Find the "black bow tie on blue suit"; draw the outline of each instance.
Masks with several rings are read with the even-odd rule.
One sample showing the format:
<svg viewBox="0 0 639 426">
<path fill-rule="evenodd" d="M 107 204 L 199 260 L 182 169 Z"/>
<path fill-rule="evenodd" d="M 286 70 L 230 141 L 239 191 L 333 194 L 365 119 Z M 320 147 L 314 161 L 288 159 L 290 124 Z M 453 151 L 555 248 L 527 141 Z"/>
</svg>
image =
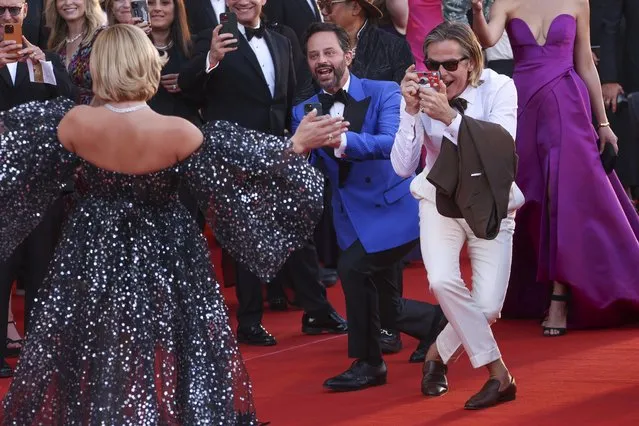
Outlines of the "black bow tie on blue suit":
<svg viewBox="0 0 639 426">
<path fill-rule="evenodd" d="M 262 38 L 264 37 L 264 33 L 266 29 L 265 25 L 261 25 L 257 28 L 253 28 L 245 27 L 245 32 L 247 40 L 250 41 L 253 37 Z"/>
<path fill-rule="evenodd" d="M 340 89 L 333 95 L 326 93 L 322 93 L 318 95 L 318 98 L 321 104 L 322 104 L 323 114 L 328 114 L 335 102 L 341 102 L 346 106 L 350 103 L 350 98 L 347 92 L 342 89 Z"/>
</svg>

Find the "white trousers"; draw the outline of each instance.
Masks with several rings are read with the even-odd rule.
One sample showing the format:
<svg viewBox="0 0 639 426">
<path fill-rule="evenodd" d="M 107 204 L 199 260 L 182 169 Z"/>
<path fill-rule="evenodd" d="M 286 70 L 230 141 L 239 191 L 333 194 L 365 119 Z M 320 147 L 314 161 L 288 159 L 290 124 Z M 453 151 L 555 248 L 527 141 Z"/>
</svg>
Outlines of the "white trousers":
<svg viewBox="0 0 639 426">
<path fill-rule="evenodd" d="M 506 219 L 502 220 L 500 230 L 496 238 L 492 240 L 479 239 L 473 233 L 464 219 L 454 219 L 445 217 L 439 214 L 434 201 L 423 198 L 420 202 L 420 226 L 421 250 L 431 290 L 437 299 L 449 323 L 443 330 L 435 342 L 440 356 L 445 364 L 459 352 L 461 345 L 465 349 L 474 368 L 481 367 L 498 359 L 502 356 L 489 326 L 499 318 L 506 293 L 510 274 L 515 211 L 513 210 Z M 466 241 L 472 268 L 472 290 L 468 289 L 462 279 L 460 267 L 460 252 Z"/>
</svg>

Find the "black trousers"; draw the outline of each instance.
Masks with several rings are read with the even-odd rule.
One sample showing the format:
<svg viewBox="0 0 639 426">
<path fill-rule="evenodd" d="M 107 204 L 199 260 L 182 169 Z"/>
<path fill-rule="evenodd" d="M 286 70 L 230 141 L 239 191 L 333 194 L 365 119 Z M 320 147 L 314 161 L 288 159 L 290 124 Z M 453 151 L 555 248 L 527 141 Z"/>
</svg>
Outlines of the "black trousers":
<svg viewBox="0 0 639 426">
<path fill-rule="evenodd" d="M 319 278 L 319 264 L 315 247 L 310 241 L 298 251 L 293 252 L 271 284 L 280 287 L 290 286 L 294 289 L 298 301 L 304 311 L 310 314 L 324 314 L 332 309 L 326 297 L 326 290 Z M 236 266 L 237 279 L 236 290 L 239 304 L 237 316 L 240 329 L 261 323 L 263 311 L 263 300 L 262 283 L 258 277 L 237 261 Z"/>
<path fill-rule="evenodd" d="M 377 360 L 382 358 L 380 343 L 380 317 L 381 311 L 390 327 L 422 340 L 427 337 L 437 317 L 437 308 L 433 305 L 423 302 L 401 298 L 399 274 L 401 274 L 401 260 L 416 246 L 417 240 L 392 249 L 374 253 L 367 253 L 359 240 L 339 254 L 338 271 L 345 295 L 348 326 L 348 356 L 352 358 Z"/>
<path fill-rule="evenodd" d="M 40 287 L 47 275 L 60 234 L 65 215 L 66 200 L 62 196 L 50 208 L 44 216 L 42 221 L 34 230 L 16 249 L 9 258 L 0 264 L 0 356 L 4 357 L 6 348 L 8 309 L 12 286 L 15 280 L 20 281 L 25 291 L 25 330 L 28 331 L 34 300 Z"/>
</svg>

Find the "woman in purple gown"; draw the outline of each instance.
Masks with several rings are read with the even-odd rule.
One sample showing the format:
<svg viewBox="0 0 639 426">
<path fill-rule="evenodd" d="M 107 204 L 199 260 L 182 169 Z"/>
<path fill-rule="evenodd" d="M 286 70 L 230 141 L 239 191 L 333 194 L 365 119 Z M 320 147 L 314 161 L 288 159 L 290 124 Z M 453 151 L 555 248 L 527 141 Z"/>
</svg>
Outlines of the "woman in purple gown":
<svg viewBox="0 0 639 426">
<path fill-rule="evenodd" d="M 607 142 L 617 150 L 617 139 L 608 125 L 598 75 L 591 56 L 589 28 L 589 6 L 587 0 L 535 0 L 496 0 L 492 8 L 489 23 L 483 18 L 481 0 L 473 0 L 474 29 L 485 48 L 494 45 L 506 28 L 513 48 L 515 64 L 514 80 L 518 90 L 518 116 L 517 149 L 519 160 L 517 183 L 528 200 L 518 213 L 514 242 L 513 265 L 509 290 L 504 308 L 504 315 L 520 317 L 542 316 L 550 295 L 550 306 L 542 324 L 544 336 L 565 335 L 567 324 L 576 328 L 615 326 L 639 318 L 639 220 L 615 173 L 606 176 L 599 154 Z M 595 115 L 596 132 L 592 125 L 591 110 Z"/>
</svg>

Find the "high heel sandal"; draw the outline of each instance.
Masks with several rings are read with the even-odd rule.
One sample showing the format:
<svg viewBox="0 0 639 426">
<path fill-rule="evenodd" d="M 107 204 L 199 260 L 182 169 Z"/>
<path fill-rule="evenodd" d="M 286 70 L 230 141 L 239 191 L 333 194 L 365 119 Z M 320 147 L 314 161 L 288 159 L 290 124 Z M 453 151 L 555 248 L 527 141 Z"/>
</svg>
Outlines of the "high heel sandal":
<svg viewBox="0 0 639 426">
<path fill-rule="evenodd" d="M 12 339 L 7 336 L 6 343 L 5 356 L 9 358 L 18 357 L 21 351 L 23 343 L 23 339 Z M 12 324 L 16 327 L 15 321 L 9 321 L 8 324 Z M 13 347 L 9 347 L 9 345 L 20 345 Z"/>
<path fill-rule="evenodd" d="M 542 321 L 543 336 L 546 337 L 557 337 L 565 335 L 567 331 L 567 327 L 547 327 L 543 325 L 545 323 L 548 321 L 548 312 L 545 317 Z M 567 304 L 570 298 L 568 294 L 560 295 L 552 294 L 550 298 L 551 302 L 554 301 L 559 302 L 563 302 Z"/>
</svg>

